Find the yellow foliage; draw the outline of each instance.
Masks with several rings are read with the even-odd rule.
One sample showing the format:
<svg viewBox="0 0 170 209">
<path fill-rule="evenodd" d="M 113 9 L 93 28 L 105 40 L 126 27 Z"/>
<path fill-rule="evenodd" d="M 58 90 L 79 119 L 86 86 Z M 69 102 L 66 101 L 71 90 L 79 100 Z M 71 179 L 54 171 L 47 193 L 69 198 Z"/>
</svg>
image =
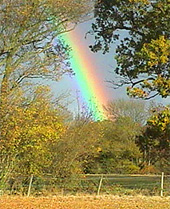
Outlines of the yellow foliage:
<svg viewBox="0 0 170 209">
<path fill-rule="evenodd" d="M 143 90 L 140 88 L 136 87 L 132 88 L 133 87 L 127 87 L 127 94 L 132 97 L 143 98 L 147 96 L 147 93 Z"/>
<path fill-rule="evenodd" d="M 147 57 L 148 61 L 147 62 L 149 67 L 151 67 L 155 65 L 162 64 L 160 63 L 164 64 L 168 62 L 169 61 L 170 51 L 170 40 L 168 40 L 164 37 L 166 36 L 160 36 L 159 39 L 153 40 L 152 39 L 151 43 L 144 44 L 143 48 L 142 49 L 143 54 Z"/>
<path fill-rule="evenodd" d="M 165 131 L 170 123 L 170 108 L 168 107 L 167 106 L 164 110 L 156 112 L 148 121 L 148 124 L 154 126 L 156 128 L 160 129 L 161 131 Z"/>
<path fill-rule="evenodd" d="M 149 4 L 151 2 L 148 0 L 129 0 L 130 3 L 136 3 Z"/>
<path fill-rule="evenodd" d="M 45 87 L 40 87 L 35 89 L 33 99 L 27 100 L 26 101 L 22 94 L 21 98 L 17 98 L 13 105 L 6 103 L 7 106 L 4 106 L 4 115 L 1 114 L 3 120 L 1 120 L 1 134 L 0 149 L 1 153 L 5 153 L 12 156 L 22 156 L 22 160 L 16 159 L 14 160 L 16 161 L 18 160 L 18 165 L 23 168 L 27 172 L 38 173 L 39 171 L 38 167 L 49 163 L 50 155 L 49 149 L 54 143 L 58 142 L 59 138 L 63 133 L 65 129 L 62 116 L 59 116 L 58 111 L 51 102 L 51 98 L 48 93 L 49 89 Z M 28 103 L 25 107 L 23 104 L 27 102 Z M 2 111 L 2 105 L 1 108 Z"/>
</svg>

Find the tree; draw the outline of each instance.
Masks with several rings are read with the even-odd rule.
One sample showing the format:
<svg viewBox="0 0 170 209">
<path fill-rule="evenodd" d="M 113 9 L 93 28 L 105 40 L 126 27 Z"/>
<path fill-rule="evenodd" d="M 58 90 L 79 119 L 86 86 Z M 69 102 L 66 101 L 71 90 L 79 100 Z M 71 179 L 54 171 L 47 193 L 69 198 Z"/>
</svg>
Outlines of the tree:
<svg viewBox="0 0 170 209">
<path fill-rule="evenodd" d="M 89 117 L 85 123 L 84 117 L 72 121 L 72 122 L 67 128 L 65 132 L 62 136 L 59 141 L 54 148 L 55 152 L 53 156 L 53 163 L 51 167 L 48 171 L 50 171 L 55 176 L 63 178 L 63 177 L 67 177 L 66 180 L 73 175 L 79 174 L 83 174 L 86 170 L 86 164 L 89 159 L 95 155 L 98 155 L 98 148 L 100 140 L 102 136 L 102 131 L 101 127 L 100 122 L 89 121 Z"/>
<path fill-rule="evenodd" d="M 112 120 L 108 120 L 100 122 L 102 129 L 102 137 L 99 142 L 98 147 L 98 154 L 93 156 L 87 163 L 86 168 L 88 172 L 93 173 L 134 173 L 139 171 L 138 161 L 141 156 L 141 154 L 135 142 L 136 136 L 140 134 L 141 126 L 130 119 L 132 118 L 126 117 L 120 117 L 113 121 Z"/>
<path fill-rule="evenodd" d="M 61 135 L 65 130 L 64 122 L 65 118 L 60 114 L 60 109 L 55 107 L 55 105 L 52 101 L 52 96 L 50 93 L 50 89 L 45 86 L 38 86 L 30 96 L 24 97 L 22 99 L 20 94 L 20 105 L 14 107 L 9 115 L 4 122 L 1 131 L 0 150 L 1 154 L 0 159 L 1 163 L 0 170 L 0 182 L 2 183 L 8 180 L 9 176 L 12 176 L 18 173 L 17 175 L 26 176 L 33 174 L 36 175 L 42 175 L 44 169 L 50 165 L 53 153 L 51 151 L 51 147 L 58 142 Z"/>
<path fill-rule="evenodd" d="M 145 123 L 148 116 L 147 111 L 145 105 L 145 103 L 141 101 L 130 100 L 130 101 L 122 99 L 120 99 L 118 100 L 112 101 L 108 103 L 109 104 L 105 106 L 105 110 L 109 118 L 113 118 L 113 120 L 119 117 L 128 117 L 132 119 L 132 121 L 136 122 L 137 123 L 143 124 Z"/>
<path fill-rule="evenodd" d="M 88 4 L 83 0 L 76 1 L 74 0 L 68 0 L 67 2 L 63 0 L 47 0 L 43 1 L 39 0 L 24 0 L 26 1 L 18 0 L 10 1 L 6 0 L 0 3 L 0 8 L 1 12 L 0 19 L 0 30 L 1 34 L 0 43 L 0 74 L 1 78 L 0 87 L 0 100 L 2 104 L 6 97 L 10 95 L 15 91 L 17 87 L 23 86 L 25 81 L 29 82 L 34 78 L 43 78 L 57 80 L 60 78 L 63 73 L 69 71 L 70 69 L 68 62 L 68 47 L 63 45 L 63 43 L 59 40 L 54 44 L 54 40 L 57 36 L 74 28 L 75 24 L 87 13 Z"/>
<path fill-rule="evenodd" d="M 99 155 L 99 146 L 102 135 L 102 131 L 101 127 L 100 122 L 95 122 L 92 120 L 90 120 L 90 116 L 86 112 L 86 118 L 82 114 L 83 117 L 79 114 L 75 119 L 65 124 L 65 130 L 57 142 L 51 147 L 52 159 L 51 163 L 48 167 L 43 170 L 46 175 L 52 175 L 53 177 L 52 181 L 53 185 L 57 185 L 58 188 L 69 188 L 73 191 L 72 189 L 79 185 L 78 189 L 80 189 L 80 181 L 76 178 L 80 178 L 80 174 L 88 173 L 88 162 L 90 162 L 93 157 Z"/>
<path fill-rule="evenodd" d="M 131 96 L 148 99 L 160 94 L 162 97 L 166 97 L 170 95 L 170 44 L 170 23 L 169 19 L 170 13 L 170 7 L 169 0 L 115 0 L 97 0 L 95 8 L 95 23 L 92 24 L 92 33 L 95 34 L 95 44 L 91 46 L 92 51 L 96 52 L 102 49 L 104 53 L 108 52 L 110 48 L 110 44 L 114 42 L 118 43 L 116 53 L 117 67 L 115 71 L 121 78 L 119 83 L 113 83 L 117 87 L 128 84 L 127 93 Z"/>
<path fill-rule="evenodd" d="M 22 0 L 5 0 L 0 2 L 0 142 L 2 173 L 1 177 L 4 178 L 10 173 L 10 169 L 13 169 L 12 163 L 17 162 L 24 169 L 24 159 L 30 160 L 30 170 L 27 166 L 25 167 L 28 173 L 36 170 L 37 162 L 38 158 L 36 154 L 36 144 L 39 144 L 40 150 L 46 148 L 46 143 L 42 140 L 56 140 L 60 131 L 58 132 L 57 124 L 58 116 L 56 119 L 55 111 L 51 109 L 51 101 L 47 101 L 41 97 L 41 102 L 36 99 L 30 100 L 29 95 L 32 91 L 32 98 L 39 93 L 35 93 L 33 87 L 43 79 L 59 80 L 63 73 L 71 72 L 70 66 L 68 61 L 69 55 L 69 48 L 57 37 L 63 33 L 72 30 L 79 21 L 83 19 L 90 12 L 90 5 L 84 0 Z M 35 167 L 29 152 L 30 148 L 35 155 Z M 26 158 L 22 157 L 23 161 L 17 161 L 16 156 L 21 156 L 21 151 Z M 50 136 L 50 128 L 51 126 L 54 135 Z M 37 116 L 40 109 L 42 118 Z M 34 149 L 31 144 L 35 145 Z M 44 108 L 44 113 L 43 110 L 40 105 Z M 50 127 L 46 124 L 49 123 Z M 48 131 L 45 127 L 49 128 Z"/>
<path fill-rule="evenodd" d="M 86 1 L 82 0 L 74 1 L 76 0 L 68 0 L 67 2 L 64 0 L 47 0 L 43 1 L 39 0 L 15 0 L 13 1 L 5 0 L 0 2 L 0 47 L 0 125 L 3 124 L 3 119 L 6 113 L 6 108 L 15 95 L 18 89 L 26 90 L 33 84 L 35 84 L 35 79 L 38 79 L 38 83 L 42 79 L 50 79 L 57 80 L 66 72 L 70 71 L 70 67 L 68 61 L 69 56 L 68 55 L 69 49 L 60 40 L 54 41 L 57 36 L 74 28 L 75 24 L 86 15 L 89 7 Z"/>
<path fill-rule="evenodd" d="M 139 136 L 137 140 L 137 145 L 138 143 L 139 147 L 143 154 L 143 159 L 144 165 L 149 165 L 147 166 L 153 165 L 157 166 L 159 169 L 164 170 L 169 172 L 170 149 L 170 108 L 168 107 L 163 107 L 159 106 L 159 107 L 154 108 L 152 112 L 152 116 L 148 119 L 147 124 L 143 131 L 142 135 Z"/>
</svg>

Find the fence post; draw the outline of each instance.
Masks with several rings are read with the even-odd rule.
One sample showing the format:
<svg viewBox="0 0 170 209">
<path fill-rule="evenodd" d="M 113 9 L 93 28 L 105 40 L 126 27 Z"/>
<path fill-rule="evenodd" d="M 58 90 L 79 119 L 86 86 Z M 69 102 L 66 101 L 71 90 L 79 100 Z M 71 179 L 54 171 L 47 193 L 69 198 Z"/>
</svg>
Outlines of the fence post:
<svg viewBox="0 0 170 209">
<path fill-rule="evenodd" d="M 101 178 L 99 183 L 98 192 L 97 190 L 97 195 L 101 194 L 100 193 L 100 191 L 102 184 L 103 179 L 103 175 L 102 173 Z"/>
<path fill-rule="evenodd" d="M 33 178 L 33 173 L 30 178 L 29 187 L 28 188 L 27 197 L 31 196 L 30 195 L 31 189 Z"/>
<path fill-rule="evenodd" d="M 164 185 L 164 172 L 162 172 L 161 179 L 161 197 L 163 197 L 163 193 Z"/>
<path fill-rule="evenodd" d="M 62 188 L 61 191 L 61 196 L 64 196 L 64 188 Z"/>
<path fill-rule="evenodd" d="M 3 194 L 3 190 L 0 189 L 0 196 L 4 195 Z"/>
</svg>

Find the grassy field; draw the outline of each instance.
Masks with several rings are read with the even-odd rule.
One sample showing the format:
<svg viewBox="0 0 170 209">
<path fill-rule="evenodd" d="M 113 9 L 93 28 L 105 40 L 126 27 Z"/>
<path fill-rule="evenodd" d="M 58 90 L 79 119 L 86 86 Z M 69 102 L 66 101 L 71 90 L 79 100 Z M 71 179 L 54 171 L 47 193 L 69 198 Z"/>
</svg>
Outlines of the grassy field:
<svg viewBox="0 0 170 209">
<path fill-rule="evenodd" d="M 100 194 L 107 195 L 140 195 L 138 194 L 152 196 L 159 196 L 160 194 L 161 182 L 161 175 L 121 175 L 105 174 L 103 177 L 102 185 L 101 187 Z M 79 184 L 79 187 L 77 190 L 80 188 L 85 193 L 87 190 L 89 193 L 93 191 L 94 192 L 90 194 L 96 194 L 99 184 L 101 177 L 100 175 L 90 174 L 91 175 L 86 175 L 86 178 L 81 181 L 81 184 Z M 170 176 L 165 176 L 164 179 L 164 195 L 166 196 L 170 196 L 170 192 L 169 188 L 170 182 Z"/>
<path fill-rule="evenodd" d="M 71 196 L 59 197 L 55 196 L 51 197 L 26 197 L 12 196 L 14 197 L 6 196 L 1 196 L 0 201 L 0 209 L 170 209 L 170 197 L 163 197 L 165 198 L 157 197 L 135 196 L 121 196 L 123 197 L 115 196 L 80 196 Z"/>
<path fill-rule="evenodd" d="M 31 188 L 31 195 L 35 196 L 42 195 L 40 196 L 53 195 L 77 195 L 83 194 L 90 195 L 94 195 L 98 194 L 98 191 L 101 180 L 102 179 L 100 190 L 100 195 L 129 195 L 136 196 L 134 195 L 153 196 L 159 196 L 161 192 L 161 175 L 140 175 L 134 174 L 136 175 L 104 174 L 88 174 L 86 175 L 78 176 L 74 176 L 70 179 L 64 178 L 66 179 L 60 178 L 54 178 L 51 176 L 43 176 L 42 178 L 34 176 Z M 29 184 L 29 180 L 25 184 L 24 178 L 16 177 L 12 186 L 9 182 L 4 190 L 1 194 L 12 195 L 27 195 Z M 164 188 L 163 190 L 164 196 L 170 196 L 170 188 L 169 190 L 170 182 L 170 176 L 164 176 Z"/>
</svg>

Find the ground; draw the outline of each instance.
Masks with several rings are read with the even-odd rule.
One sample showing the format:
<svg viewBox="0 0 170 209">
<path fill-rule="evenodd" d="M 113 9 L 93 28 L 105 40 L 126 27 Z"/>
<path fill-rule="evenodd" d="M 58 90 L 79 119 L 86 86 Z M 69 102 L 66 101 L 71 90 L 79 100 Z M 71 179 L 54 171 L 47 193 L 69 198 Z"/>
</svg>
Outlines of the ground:
<svg viewBox="0 0 170 209">
<path fill-rule="evenodd" d="M 170 197 L 157 197 L 135 196 L 121 196 L 123 197 L 115 196 L 68 196 L 60 197 L 56 196 L 50 197 L 18 197 L 20 196 L 13 197 L 7 196 L 4 196 L 0 197 L 0 209 L 170 209 Z"/>
</svg>

